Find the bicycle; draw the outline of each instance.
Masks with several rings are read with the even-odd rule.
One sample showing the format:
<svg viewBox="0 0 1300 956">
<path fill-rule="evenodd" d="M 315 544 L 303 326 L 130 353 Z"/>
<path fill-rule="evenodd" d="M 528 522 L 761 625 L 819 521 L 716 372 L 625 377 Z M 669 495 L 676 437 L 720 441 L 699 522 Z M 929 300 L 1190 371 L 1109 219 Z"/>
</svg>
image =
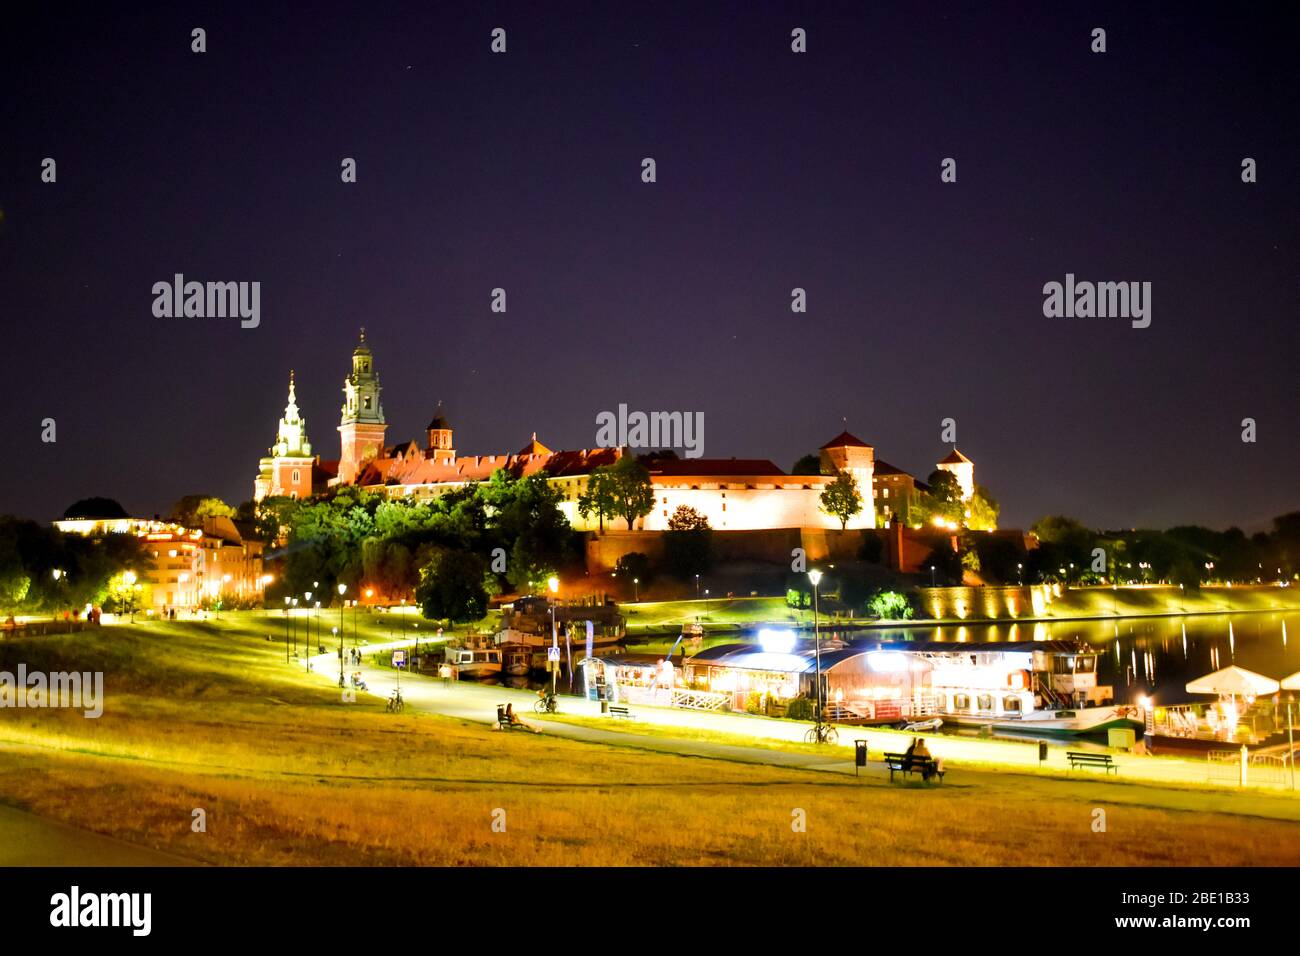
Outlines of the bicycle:
<svg viewBox="0 0 1300 956">
<path fill-rule="evenodd" d="M 403 710 L 404 702 L 400 690 L 395 689 L 387 702 L 386 707 L 387 712 L 394 713 L 399 713 Z"/>
<path fill-rule="evenodd" d="M 558 713 L 558 700 L 556 695 L 548 694 L 542 696 L 535 702 L 534 707 L 535 713 L 541 715 Z"/>
<path fill-rule="evenodd" d="M 805 735 L 805 742 L 820 744 L 838 744 L 838 733 L 831 724 L 818 721 Z"/>
</svg>

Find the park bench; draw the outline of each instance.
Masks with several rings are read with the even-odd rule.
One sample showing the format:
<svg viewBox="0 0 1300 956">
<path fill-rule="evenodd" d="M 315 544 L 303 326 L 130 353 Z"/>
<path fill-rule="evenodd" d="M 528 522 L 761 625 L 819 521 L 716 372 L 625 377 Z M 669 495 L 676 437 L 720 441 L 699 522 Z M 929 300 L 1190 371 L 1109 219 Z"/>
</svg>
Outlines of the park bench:
<svg viewBox="0 0 1300 956">
<path fill-rule="evenodd" d="M 890 781 L 893 781 L 895 773 L 900 773 L 905 776 L 910 773 L 920 774 L 924 781 L 937 776 L 941 782 L 946 771 L 940 768 L 931 757 L 910 757 L 904 753 L 884 753 L 884 760 L 890 772 Z"/>
<path fill-rule="evenodd" d="M 497 705 L 497 723 L 499 728 L 503 730 L 522 730 L 529 729 L 521 723 L 511 721 L 506 712 L 506 705 Z"/>
<path fill-rule="evenodd" d="M 1066 754 L 1072 770 L 1081 767 L 1095 766 L 1104 768 L 1108 772 L 1118 773 L 1118 768 L 1111 755 L 1107 754 L 1071 751 Z"/>
<path fill-rule="evenodd" d="M 610 704 L 607 712 L 613 717 L 628 719 L 633 719 L 628 707 L 624 705 Z"/>
</svg>

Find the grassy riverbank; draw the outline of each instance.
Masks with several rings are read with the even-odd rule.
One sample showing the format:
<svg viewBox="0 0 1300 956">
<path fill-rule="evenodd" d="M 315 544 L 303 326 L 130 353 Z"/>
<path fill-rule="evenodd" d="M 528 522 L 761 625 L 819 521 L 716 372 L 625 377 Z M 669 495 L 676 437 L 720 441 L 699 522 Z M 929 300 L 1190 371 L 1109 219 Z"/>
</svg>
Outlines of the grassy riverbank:
<svg viewBox="0 0 1300 956">
<path fill-rule="evenodd" d="M 222 621 L 146 625 L 0 643 L 0 667 L 104 670 L 107 696 L 103 717 L 93 721 L 67 710 L 0 710 L 0 800 L 46 817 L 195 860 L 220 864 L 601 864 L 998 864 L 1055 861 L 1068 845 L 1068 863 L 1110 865 L 1300 863 L 1295 824 L 1234 814 L 1208 799 L 1170 807 L 1166 789 L 972 772 L 934 789 L 829 774 L 704 759 L 531 735 L 507 735 L 464 721 L 422 714 L 387 715 L 376 698 L 345 705 L 334 692 L 283 661 L 283 644 L 266 640 L 266 620 L 237 614 Z M 1091 831 L 1095 807 L 1108 808 L 1107 833 Z M 206 833 L 192 831 L 193 810 L 206 811 Z M 791 821 L 806 818 L 806 832 L 793 831 Z M 505 833 L 492 829 L 504 810 Z"/>
</svg>

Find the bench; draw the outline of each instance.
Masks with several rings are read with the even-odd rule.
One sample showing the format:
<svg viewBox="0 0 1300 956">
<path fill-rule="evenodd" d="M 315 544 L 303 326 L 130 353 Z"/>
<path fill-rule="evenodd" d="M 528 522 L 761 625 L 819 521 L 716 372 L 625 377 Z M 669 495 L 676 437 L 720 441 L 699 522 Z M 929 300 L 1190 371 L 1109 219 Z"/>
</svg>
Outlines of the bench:
<svg viewBox="0 0 1300 956">
<path fill-rule="evenodd" d="M 884 759 L 885 763 L 890 772 L 890 781 L 893 782 L 895 772 L 905 776 L 910 773 L 920 774 L 925 781 L 937 776 L 941 782 L 946 771 L 940 768 L 933 758 L 909 756 L 904 753 L 884 753 Z"/>
<path fill-rule="evenodd" d="M 512 722 L 507 715 L 506 710 L 506 705 L 497 705 L 497 722 L 499 729 L 506 730 L 524 730 L 529 729 L 516 718 L 516 722 Z"/>
<path fill-rule="evenodd" d="M 1069 751 L 1066 755 L 1072 770 L 1081 767 L 1095 766 L 1104 768 L 1108 772 L 1118 773 L 1118 768 L 1110 754 Z"/>
<path fill-rule="evenodd" d="M 628 707 L 624 705 L 612 704 L 608 708 L 608 714 L 612 717 L 627 719 L 633 719 Z"/>
</svg>

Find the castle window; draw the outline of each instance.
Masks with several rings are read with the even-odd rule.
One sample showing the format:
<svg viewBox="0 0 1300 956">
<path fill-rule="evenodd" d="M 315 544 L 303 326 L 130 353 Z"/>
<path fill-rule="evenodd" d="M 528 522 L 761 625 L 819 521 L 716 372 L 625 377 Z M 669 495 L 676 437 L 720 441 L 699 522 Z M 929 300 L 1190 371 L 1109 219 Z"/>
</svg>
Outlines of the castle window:
<svg viewBox="0 0 1300 956">
<path fill-rule="evenodd" d="M 292 483 L 296 484 L 300 483 L 301 478 L 299 469 L 295 469 L 292 471 L 292 475 L 291 479 Z"/>
<path fill-rule="evenodd" d="M 366 396 L 364 400 L 364 407 L 367 411 L 371 408 L 371 400 L 370 396 Z"/>
</svg>

